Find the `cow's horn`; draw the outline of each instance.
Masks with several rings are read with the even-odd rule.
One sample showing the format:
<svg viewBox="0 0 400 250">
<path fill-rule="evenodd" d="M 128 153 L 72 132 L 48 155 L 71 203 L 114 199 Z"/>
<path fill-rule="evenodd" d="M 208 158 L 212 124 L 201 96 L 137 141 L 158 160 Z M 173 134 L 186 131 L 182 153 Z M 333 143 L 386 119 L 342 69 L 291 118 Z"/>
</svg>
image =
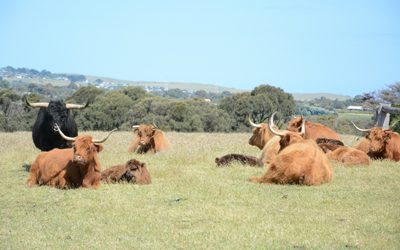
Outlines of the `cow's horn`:
<svg viewBox="0 0 400 250">
<path fill-rule="evenodd" d="M 105 142 L 109 137 L 112 133 L 118 130 L 116 127 L 115 129 L 114 129 L 111 131 L 109 133 L 106 137 L 101 140 L 93 139 L 92 141 L 93 143 L 97 143 L 97 144 Z"/>
<path fill-rule="evenodd" d="M 69 109 L 81 109 L 86 108 L 89 104 L 89 103 L 88 101 L 85 105 L 79 104 L 66 104 L 66 108 Z"/>
<path fill-rule="evenodd" d="M 54 125 L 56 129 L 56 131 L 58 131 L 62 138 L 63 138 L 68 141 L 75 141 L 75 137 L 69 137 L 64 134 L 59 127 L 58 124 L 54 124 Z"/>
<path fill-rule="evenodd" d="M 279 136 L 284 136 L 285 134 L 285 133 L 278 130 L 273 129 L 278 127 L 274 124 L 274 117 L 277 112 L 274 112 L 271 116 L 269 120 L 269 128 L 272 133 Z"/>
<path fill-rule="evenodd" d="M 250 114 L 248 119 L 251 126 L 258 128 L 262 127 L 261 124 L 255 124 L 251 119 Z"/>
<path fill-rule="evenodd" d="M 25 98 L 26 104 L 31 107 L 36 108 L 40 108 L 42 107 L 47 108 L 49 104 L 50 103 L 40 102 L 34 103 L 30 103 L 27 98 Z"/>
<path fill-rule="evenodd" d="M 368 132 L 372 130 L 370 129 L 362 129 L 356 126 L 354 122 L 352 120 L 351 122 L 356 129 L 362 132 Z"/>
<path fill-rule="evenodd" d="M 141 126 L 139 125 L 133 125 L 132 128 L 139 128 Z"/>
<path fill-rule="evenodd" d="M 300 134 L 301 136 L 305 135 L 305 120 L 304 117 L 302 122 Z"/>
</svg>

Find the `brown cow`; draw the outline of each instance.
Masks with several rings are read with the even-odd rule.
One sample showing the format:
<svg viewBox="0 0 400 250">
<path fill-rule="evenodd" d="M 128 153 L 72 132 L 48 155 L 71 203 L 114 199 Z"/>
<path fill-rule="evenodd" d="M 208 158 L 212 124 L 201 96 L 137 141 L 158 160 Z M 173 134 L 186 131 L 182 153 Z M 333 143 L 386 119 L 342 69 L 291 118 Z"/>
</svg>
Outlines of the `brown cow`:
<svg viewBox="0 0 400 250">
<path fill-rule="evenodd" d="M 102 149 L 102 144 L 116 129 L 112 130 L 103 140 L 96 140 L 88 135 L 80 135 L 74 138 L 66 136 L 63 133 L 56 124 L 56 126 L 59 133 L 65 140 L 74 141 L 73 148 L 61 149 L 54 149 L 50 151 L 40 153 L 32 165 L 29 177 L 28 176 L 27 185 L 31 187 L 35 185 L 47 185 L 62 188 L 75 188 L 80 187 L 97 188 L 100 186 L 101 170 L 101 166 L 97 155 Z"/>
<path fill-rule="evenodd" d="M 327 157 L 331 160 L 337 161 L 347 166 L 362 165 L 366 165 L 366 166 L 370 165 L 370 159 L 368 155 L 364 152 L 360 150 L 354 148 L 348 147 L 338 144 L 326 142 L 322 143 L 319 143 L 318 146 L 326 153 Z"/>
<path fill-rule="evenodd" d="M 332 177 L 332 167 L 331 163 L 325 154 L 318 146 L 314 140 L 309 139 L 305 139 L 302 137 L 306 131 L 304 123 L 302 124 L 302 128 L 300 133 L 288 131 L 280 131 L 274 129 L 273 122 L 274 113 L 270 119 L 269 126 L 271 132 L 281 137 L 280 143 L 281 147 L 280 151 L 269 167 L 265 174 L 260 177 L 252 177 L 250 181 L 258 183 L 292 184 L 309 185 L 317 185 L 331 181 Z"/>
<path fill-rule="evenodd" d="M 275 158 L 279 151 L 280 147 L 279 143 L 280 137 L 273 134 L 266 123 L 255 124 L 249 117 L 249 123 L 253 128 L 252 132 L 253 134 L 249 140 L 249 144 L 257 147 L 263 150 L 260 158 L 263 163 L 268 163 L 272 162 L 274 158 Z"/>
<path fill-rule="evenodd" d="M 370 129 L 359 129 L 353 122 L 353 124 L 359 131 L 363 132 L 367 132 L 365 139 L 369 141 L 361 141 L 359 144 L 362 142 L 362 146 L 358 145 L 355 146 L 366 148 L 368 145 L 368 150 L 367 154 L 373 159 L 378 158 L 388 159 L 394 161 L 400 161 L 400 136 L 397 132 L 393 132 L 393 131 L 389 129 L 385 129 L 377 127 L 374 127 Z"/>
<path fill-rule="evenodd" d="M 134 130 L 136 137 L 128 148 L 128 152 L 135 152 L 143 154 L 149 152 L 156 153 L 169 148 L 170 144 L 162 131 L 152 124 L 142 124 L 140 125 L 135 125 L 131 127 L 135 129 Z"/>
<path fill-rule="evenodd" d="M 109 168 L 101 172 L 101 180 L 108 183 L 115 183 L 121 181 L 125 181 L 134 183 L 142 185 L 149 184 L 151 183 L 151 178 L 146 166 L 146 164 L 139 161 L 135 159 L 131 159 L 125 163 L 127 164 L 117 165 Z"/>
<path fill-rule="evenodd" d="M 324 138 L 340 140 L 340 138 L 338 134 L 334 131 L 328 127 L 321 124 L 308 121 L 306 121 L 302 116 L 298 116 L 293 119 L 289 122 L 287 126 L 287 130 L 294 132 L 299 132 L 302 124 L 305 120 L 305 129 L 306 132 L 304 138 L 306 139 L 310 139 L 315 140 L 319 138 Z"/>
</svg>

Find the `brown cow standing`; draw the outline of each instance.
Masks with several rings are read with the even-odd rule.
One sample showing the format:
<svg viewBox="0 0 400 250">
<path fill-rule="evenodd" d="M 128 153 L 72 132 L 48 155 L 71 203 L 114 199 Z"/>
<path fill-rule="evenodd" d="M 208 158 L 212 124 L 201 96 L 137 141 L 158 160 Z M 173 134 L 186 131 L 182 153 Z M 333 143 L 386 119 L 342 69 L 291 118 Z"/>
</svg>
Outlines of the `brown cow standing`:
<svg viewBox="0 0 400 250">
<path fill-rule="evenodd" d="M 306 139 L 310 139 L 315 140 L 319 138 L 324 138 L 340 140 L 340 138 L 338 134 L 334 131 L 328 127 L 321 124 L 308 121 L 305 121 L 305 134 L 304 138 Z M 293 119 L 289 122 L 287 126 L 287 130 L 294 132 L 299 132 L 301 128 L 302 124 L 305 119 L 301 116 L 298 116 Z"/>
<path fill-rule="evenodd" d="M 125 181 L 134 183 L 142 185 L 149 184 L 151 183 L 151 178 L 146 166 L 146 164 L 139 161 L 135 159 L 130 159 L 126 164 L 118 165 L 109 168 L 101 172 L 101 180 L 108 183 L 115 183 L 121 181 Z"/>
<path fill-rule="evenodd" d="M 98 158 L 97 153 L 101 151 L 103 146 L 98 143 L 103 143 L 116 129 L 112 130 L 103 140 L 94 140 L 90 135 L 81 135 L 73 138 L 65 136 L 56 124 L 58 131 L 63 138 L 69 141 L 74 141 L 73 148 L 63 149 L 54 149 L 50 151 L 40 153 L 32 165 L 29 177 L 28 176 L 27 185 L 31 187 L 35 185 L 47 185 L 60 188 L 75 188 L 79 187 L 96 188 L 100 187 L 101 170 L 101 166 Z"/>
<path fill-rule="evenodd" d="M 302 128 L 300 133 L 288 131 L 279 131 L 274 129 L 273 122 L 274 113 L 270 120 L 269 127 L 272 132 L 281 138 L 280 143 L 281 147 L 280 151 L 264 175 L 260 177 L 252 177 L 250 181 L 258 183 L 292 184 L 311 185 L 317 185 L 331 181 L 332 177 L 332 165 L 328 158 L 318 146 L 314 140 L 303 138 L 305 127 L 303 122 Z"/>
<path fill-rule="evenodd" d="M 278 153 L 280 148 L 279 141 L 280 141 L 280 137 L 273 134 L 266 123 L 256 124 L 249 119 L 249 123 L 253 126 L 253 131 L 252 129 L 253 134 L 249 140 L 249 144 L 257 147 L 263 150 L 260 158 L 263 163 L 268 163 L 272 162 Z"/>
<path fill-rule="evenodd" d="M 363 132 L 367 132 L 365 139 L 368 141 L 362 140 L 357 146 L 359 147 L 363 146 L 366 149 L 368 145 L 368 150 L 367 154 L 372 158 L 378 158 L 388 159 L 394 161 L 400 161 L 400 135 L 397 133 L 389 129 L 385 129 L 377 127 L 374 127 L 370 129 L 359 129 L 353 122 L 353 124 L 358 130 Z M 363 144 L 361 146 L 359 145 L 362 141 Z"/>
<path fill-rule="evenodd" d="M 135 152 L 143 154 L 149 152 L 156 153 L 169 148 L 170 144 L 162 131 L 152 124 L 142 124 L 140 125 L 135 125 L 131 127 L 135 129 L 134 130 L 136 137 L 128 148 L 128 152 Z"/>
</svg>

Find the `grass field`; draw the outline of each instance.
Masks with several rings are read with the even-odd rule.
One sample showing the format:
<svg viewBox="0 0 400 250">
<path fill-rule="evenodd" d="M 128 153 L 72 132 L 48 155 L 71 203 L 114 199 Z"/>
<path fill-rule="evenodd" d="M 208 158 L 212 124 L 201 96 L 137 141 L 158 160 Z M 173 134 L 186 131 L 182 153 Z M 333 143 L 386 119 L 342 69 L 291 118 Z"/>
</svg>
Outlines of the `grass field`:
<svg viewBox="0 0 400 250">
<path fill-rule="evenodd" d="M 370 167 L 348 168 L 334 164 L 334 178 L 331 183 L 313 187 L 290 185 L 261 185 L 248 182 L 249 177 L 262 174 L 265 169 L 234 165 L 224 168 L 215 168 L 214 158 L 228 153 L 261 154 L 258 149 L 247 144 L 250 134 L 166 133 L 173 146 L 172 150 L 156 155 L 139 155 L 126 153 L 132 135 L 127 132 L 117 132 L 104 143 L 104 150 L 99 155 L 104 169 L 112 165 L 126 162 L 131 157 L 147 163 L 152 179 L 152 185 L 142 186 L 127 184 L 103 184 L 98 190 L 86 189 L 63 190 L 47 187 L 26 188 L 25 183 L 28 175 L 23 166 L 33 161 L 39 152 L 33 145 L 30 132 L 1 133 L 0 158 L 1 175 L 0 190 L 0 249 L 207 249 L 400 249 L 400 163 L 376 160 Z M 344 141 L 350 145 L 357 139 L 353 136 L 345 136 Z M 104 136 L 104 132 L 92 132 L 95 137 Z"/>
</svg>

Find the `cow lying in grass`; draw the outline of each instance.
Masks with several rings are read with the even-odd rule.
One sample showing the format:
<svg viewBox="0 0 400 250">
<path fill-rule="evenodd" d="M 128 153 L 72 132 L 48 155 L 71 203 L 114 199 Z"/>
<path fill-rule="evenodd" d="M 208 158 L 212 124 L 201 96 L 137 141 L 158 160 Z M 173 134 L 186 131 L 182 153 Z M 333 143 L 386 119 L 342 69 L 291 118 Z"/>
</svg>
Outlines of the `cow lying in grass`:
<svg viewBox="0 0 400 250">
<path fill-rule="evenodd" d="M 57 125 L 55 125 L 60 135 L 67 141 L 73 141 L 73 148 L 61 149 L 54 149 L 50 151 L 40 153 L 32 164 L 29 177 L 28 176 L 27 185 L 31 187 L 35 185 L 47 185 L 59 188 L 75 188 L 79 187 L 98 188 L 100 185 L 101 173 L 100 175 L 101 167 L 97 154 L 102 150 L 102 145 L 100 144 L 107 140 L 108 138 L 116 129 L 112 130 L 103 140 L 96 140 L 88 135 L 80 135 L 76 137 L 69 137 L 64 135 Z"/>
<path fill-rule="evenodd" d="M 147 152 L 156 153 L 169 148 L 170 144 L 163 132 L 159 129 L 153 124 L 142 124 L 140 125 L 135 125 L 131 127 L 134 128 L 134 132 L 136 136 L 129 147 L 127 152 L 134 152 L 142 154 Z"/>
<path fill-rule="evenodd" d="M 331 181 L 332 177 L 332 167 L 331 163 L 325 154 L 318 146 L 314 140 L 310 139 L 304 139 L 305 127 L 303 122 L 301 132 L 282 131 L 276 130 L 273 121 L 274 113 L 271 118 L 269 123 L 269 127 L 272 132 L 280 137 L 280 151 L 274 160 L 273 160 L 265 174 L 260 177 L 254 177 L 250 178 L 250 182 L 263 183 L 288 184 L 313 185 L 317 185 Z"/>
<path fill-rule="evenodd" d="M 305 133 L 304 138 L 307 139 L 311 139 L 315 140 L 319 138 L 326 138 L 331 139 L 340 140 L 340 138 L 338 134 L 330 128 L 326 126 L 319 123 L 318 123 L 307 121 L 301 116 L 298 116 L 293 119 L 289 122 L 287 126 L 287 130 L 294 132 L 299 132 L 303 123 L 304 123 L 305 129 Z"/>
<path fill-rule="evenodd" d="M 339 162 L 347 166 L 358 166 L 362 165 L 366 166 L 370 165 L 370 159 L 368 155 L 362 151 L 354 148 L 344 146 L 340 141 L 332 140 L 324 140 L 318 139 L 317 141 L 318 145 L 326 154 L 329 159 Z"/>
<path fill-rule="evenodd" d="M 362 132 L 366 132 L 365 138 L 363 139 L 354 147 L 363 151 L 368 154 L 371 158 L 376 159 L 388 159 L 394 161 L 400 161 L 400 136 L 398 133 L 394 132 L 389 129 L 385 129 L 377 127 L 375 127 L 368 129 L 360 129 L 353 123 L 356 129 Z"/>
<path fill-rule="evenodd" d="M 126 164 L 118 165 L 109 168 L 101 172 L 101 180 L 108 183 L 114 183 L 124 181 L 143 185 L 146 184 L 151 184 L 151 178 L 146 166 L 146 164 L 139 161 L 135 159 L 130 159 Z"/>
</svg>

